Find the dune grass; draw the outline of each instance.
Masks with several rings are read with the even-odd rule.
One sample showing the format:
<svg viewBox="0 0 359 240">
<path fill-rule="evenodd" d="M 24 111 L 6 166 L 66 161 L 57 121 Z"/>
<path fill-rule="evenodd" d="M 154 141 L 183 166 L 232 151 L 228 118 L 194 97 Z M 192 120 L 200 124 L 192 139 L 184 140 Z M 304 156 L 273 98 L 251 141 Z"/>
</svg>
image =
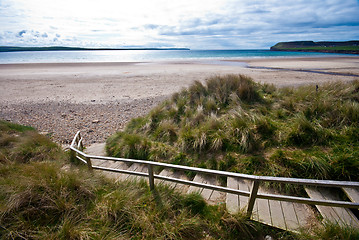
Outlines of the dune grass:
<svg viewBox="0 0 359 240">
<path fill-rule="evenodd" d="M 282 231 L 248 220 L 243 213 L 231 215 L 227 212 L 224 205 L 209 206 L 199 194 L 182 194 L 165 185 L 157 185 L 154 193 L 150 191 L 147 182 L 124 181 L 116 183 L 99 175 L 88 171 L 86 166 L 72 165 L 68 155 L 61 150 L 57 145 L 31 128 L 0 121 L 0 140 L 2 144 L 0 148 L 4 160 L 0 162 L 0 239 L 239 239 L 263 239 L 267 234 L 276 239 L 290 240 L 299 239 L 357 239 L 358 231 L 350 228 L 341 228 L 336 225 L 330 225 L 317 229 L 313 232 L 304 232 L 300 234 L 295 234 Z M 26 154 L 28 150 L 32 154 Z"/>
<path fill-rule="evenodd" d="M 154 108 L 148 115 L 134 119 L 129 123 L 124 131 L 115 134 L 107 140 L 107 151 L 109 155 L 119 157 L 133 157 L 141 159 L 160 161 L 191 166 L 196 166 L 250 174 L 304 178 L 359 181 L 359 161 L 359 144 L 358 140 L 359 126 L 359 81 L 348 83 L 327 83 L 319 86 L 318 92 L 313 85 L 294 88 L 277 88 L 272 85 L 259 84 L 242 75 L 213 76 L 204 83 L 197 81 L 187 88 L 175 94 L 168 100 Z"/>
<path fill-rule="evenodd" d="M 145 181 L 132 181 L 115 182 L 88 171 L 85 166 L 72 165 L 68 155 L 46 137 L 39 134 L 31 128 L 0 121 L 0 135 L 2 159 L 0 163 L 0 239 L 236 239 L 239 234 L 245 239 L 252 239 L 261 236 L 266 232 L 277 234 L 284 234 L 270 228 L 253 222 L 247 219 L 244 214 L 230 215 L 223 205 L 209 207 L 199 194 L 182 194 L 165 185 L 157 185 L 156 192 L 152 193 Z"/>
</svg>

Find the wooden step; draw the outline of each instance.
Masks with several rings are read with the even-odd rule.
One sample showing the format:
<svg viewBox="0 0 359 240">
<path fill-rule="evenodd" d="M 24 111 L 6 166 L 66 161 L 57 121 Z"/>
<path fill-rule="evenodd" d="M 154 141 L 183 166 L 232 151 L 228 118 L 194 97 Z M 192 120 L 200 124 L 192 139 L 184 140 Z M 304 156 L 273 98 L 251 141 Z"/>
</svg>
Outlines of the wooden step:
<svg viewBox="0 0 359 240">
<path fill-rule="evenodd" d="M 229 212 L 231 213 L 235 213 L 241 210 L 246 212 L 248 201 L 248 197 L 245 197 L 240 195 L 227 193 L 226 200 L 226 206 Z M 251 182 L 250 182 L 246 180 L 239 179 L 232 177 L 228 177 L 227 180 L 227 187 L 230 188 L 238 190 L 248 191 L 249 192 L 250 190 Z"/>
<path fill-rule="evenodd" d="M 93 166 L 98 166 L 103 167 L 117 169 L 126 170 L 128 169 L 128 165 L 126 163 L 118 161 L 114 161 L 106 160 L 105 161 L 101 160 L 97 160 L 97 161 L 101 161 L 96 164 L 96 161 L 92 161 Z M 115 172 L 105 171 L 99 171 L 105 176 L 116 180 L 120 177 L 123 176 L 127 176 L 127 174 L 123 174 Z"/>
<path fill-rule="evenodd" d="M 127 170 L 129 171 L 138 172 L 148 173 L 148 166 L 144 164 L 133 163 Z M 120 177 L 119 180 L 128 180 L 132 181 L 136 180 L 136 181 L 141 179 L 145 179 L 145 177 L 139 176 L 128 174 L 122 174 L 124 175 Z"/>
<path fill-rule="evenodd" d="M 223 203 L 225 199 L 225 194 L 221 192 L 205 188 L 196 187 L 194 186 L 190 186 L 187 193 L 191 193 L 196 192 L 202 195 L 203 198 L 210 204 L 216 204 Z M 212 176 L 210 176 L 198 173 L 193 180 L 193 181 L 201 183 L 205 183 L 207 184 L 220 186 L 217 180 Z"/>
<path fill-rule="evenodd" d="M 288 202 L 262 199 L 257 198 L 252 213 L 251 219 L 271 226 L 290 231 L 298 231 L 300 227 L 304 227 L 310 223 L 315 217 L 313 212 L 308 205 Z M 227 194 L 226 205 L 227 203 L 227 209 L 232 213 L 241 210 L 245 212 L 247 211 L 248 197 L 246 197 L 234 194 Z M 251 191 L 252 181 L 233 178 L 227 178 L 227 187 L 247 191 Z M 274 194 L 274 191 L 260 186 L 258 192 L 261 193 L 269 193 Z"/>
<path fill-rule="evenodd" d="M 84 152 L 90 155 L 103 156 L 105 156 L 105 143 L 95 143 L 89 146 L 85 149 L 84 148 Z M 91 162 L 93 166 L 101 166 L 104 164 L 108 164 L 106 163 L 107 161 L 105 160 L 91 159 Z"/>
<path fill-rule="evenodd" d="M 180 179 L 185 180 L 189 180 L 186 174 L 182 171 L 174 171 L 169 169 L 165 169 L 161 171 L 159 175 L 168 177 Z M 182 192 L 187 192 L 189 188 L 189 185 L 182 184 L 168 181 L 160 180 L 157 179 L 156 181 L 155 179 L 156 185 L 157 183 L 162 184 L 166 184 Z"/>
<path fill-rule="evenodd" d="M 346 225 L 352 226 L 359 229 L 359 221 L 353 213 L 349 209 L 338 207 L 331 207 L 327 206 L 315 205 L 325 220 L 336 223 L 343 226 L 348 226 Z M 308 194 L 310 198 L 314 199 L 325 200 L 341 200 L 338 196 L 331 188 L 317 187 L 318 188 L 308 186 L 305 189 Z"/>
<path fill-rule="evenodd" d="M 95 143 L 87 147 L 84 151 L 86 153 L 90 155 L 102 156 L 106 156 L 106 152 L 105 148 L 106 144 L 104 143 Z"/>
<path fill-rule="evenodd" d="M 343 189 L 343 190 L 351 201 L 354 202 L 359 203 L 359 188 L 350 187 L 341 188 Z"/>
</svg>

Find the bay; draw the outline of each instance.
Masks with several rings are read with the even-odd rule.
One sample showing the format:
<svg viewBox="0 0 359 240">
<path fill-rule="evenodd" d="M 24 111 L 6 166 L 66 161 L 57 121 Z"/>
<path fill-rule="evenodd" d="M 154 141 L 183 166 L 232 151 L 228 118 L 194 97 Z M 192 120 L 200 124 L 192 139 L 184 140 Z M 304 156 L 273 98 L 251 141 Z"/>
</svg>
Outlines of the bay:
<svg viewBox="0 0 359 240">
<path fill-rule="evenodd" d="M 344 54 L 323 53 L 301 52 L 286 52 L 263 50 L 105 50 L 101 51 L 40 51 L 18 52 L 0 52 L 0 64 L 25 63 L 62 63 L 85 62 L 138 62 L 161 61 L 181 61 L 186 60 L 190 61 L 195 60 L 216 60 L 231 59 L 262 58 L 289 57 L 317 57 L 340 56 L 349 56 Z"/>
</svg>

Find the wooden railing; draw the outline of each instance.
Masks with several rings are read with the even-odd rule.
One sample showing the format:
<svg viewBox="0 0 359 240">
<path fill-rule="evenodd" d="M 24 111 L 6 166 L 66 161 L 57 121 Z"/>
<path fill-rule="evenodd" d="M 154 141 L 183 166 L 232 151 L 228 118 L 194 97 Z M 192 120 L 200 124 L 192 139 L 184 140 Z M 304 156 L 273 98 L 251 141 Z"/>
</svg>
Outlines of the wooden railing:
<svg viewBox="0 0 359 240">
<path fill-rule="evenodd" d="M 240 195 L 242 196 L 249 197 L 247 209 L 247 216 L 251 216 L 256 198 L 284 201 L 314 205 L 319 205 L 350 208 L 359 208 L 359 203 L 344 201 L 325 200 L 276 194 L 259 193 L 258 190 L 260 184 L 266 182 L 271 182 L 287 184 L 308 185 L 322 187 L 359 187 L 359 182 L 358 182 L 323 180 L 291 178 L 264 176 L 258 176 L 215 170 L 177 165 L 158 162 L 131 159 L 89 155 L 83 152 L 83 140 L 79 130 L 76 134 L 70 146 L 72 157 L 78 159 L 87 165 L 90 171 L 93 169 L 148 177 L 149 185 L 152 191 L 155 187 L 154 179 L 157 179 L 210 189 L 222 192 Z M 232 177 L 241 179 L 254 181 L 250 191 L 245 191 L 219 186 L 202 183 L 153 174 L 153 167 L 160 167 L 193 172 L 217 176 Z M 148 168 L 148 173 L 140 172 L 135 172 L 126 170 L 110 168 L 92 165 L 91 159 L 116 161 L 146 165 Z"/>
</svg>

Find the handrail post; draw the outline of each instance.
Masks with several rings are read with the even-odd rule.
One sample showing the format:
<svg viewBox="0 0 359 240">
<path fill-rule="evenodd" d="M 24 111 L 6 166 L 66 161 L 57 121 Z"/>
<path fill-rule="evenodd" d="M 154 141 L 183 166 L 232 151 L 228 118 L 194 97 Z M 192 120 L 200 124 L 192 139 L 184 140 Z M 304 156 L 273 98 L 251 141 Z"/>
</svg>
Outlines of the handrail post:
<svg viewBox="0 0 359 240">
<path fill-rule="evenodd" d="M 70 160 L 71 162 L 75 162 L 76 160 L 76 152 L 74 150 L 70 149 Z"/>
<path fill-rule="evenodd" d="M 88 168 L 91 172 L 93 170 L 91 161 L 92 160 L 88 157 L 85 158 L 87 165 Z"/>
<path fill-rule="evenodd" d="M 148 164 L 148 172 L 149 182 L 150 190 L 153 191 L 155 187 L 154 182 L 154 176 L 153 169 L 152 165 Z"/>
<path fill-rule="evenodd" d="M 251 217 L 254 206 L 255 201 L 258 191 L 260 181 L 258 180 L 254 180 L 253 183 L 251 190 L 249 199 L 248 203 L 247 212 L 247 217 L 249 218 Z"/>
<path fill-rule="evenodd" d="M 83 151 L 84 147 L 82 142 L 83 140 L 81 137 L 78 141 L 77 145 L 77 149 L 80 149 L 78 150 Z"/>
</svg>

